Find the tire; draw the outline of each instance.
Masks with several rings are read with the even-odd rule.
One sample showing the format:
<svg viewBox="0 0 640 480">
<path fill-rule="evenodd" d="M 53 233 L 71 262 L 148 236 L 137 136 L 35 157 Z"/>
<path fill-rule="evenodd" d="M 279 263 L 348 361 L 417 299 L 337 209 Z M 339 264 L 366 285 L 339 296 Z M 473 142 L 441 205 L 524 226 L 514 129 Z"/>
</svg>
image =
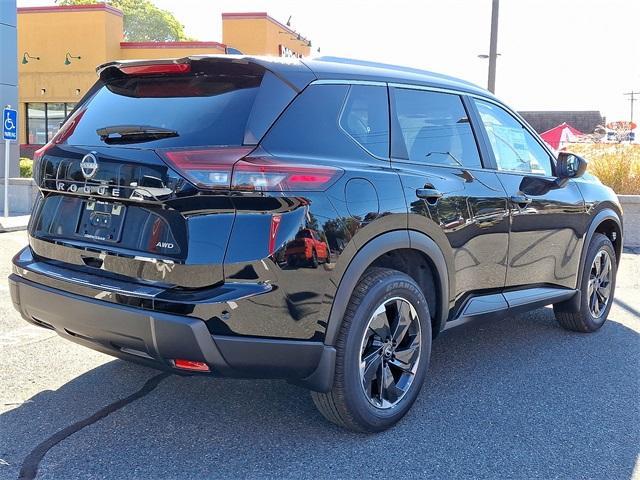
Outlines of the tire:
<svg viewBox="0 0 640 480">
<path fill-rule="evenodd" d="M 588 247 L 580 287 L 579 309 L 570 301 L 554 305 L 555 317 L 563 328 L 573 331 L 587 333 L 595 332 L 605 323 L 613 302 L 617 269 L 616 256 L 612 243 L 606 235 L 595 233 Z M 597 256 L 602 269 L 602 259 L 608 256 L 610 267 L 609 282 L 595 282 L 595 291 L 590 289 L 590 283 L 596 275 L 594 260 Z M 601 299 L 599 292 L 606 292 L 608 288 L 607 304 L 600 308 Z M 595 308 L 594 295 L 600 309 Z"/>
<path fill-rule="evenodd" d="M 315 250 L 312 251 L 312 256 L 310 262 L 311 267 L 315 269 L 318 268 L 319 263 L 318 260 L 317 254 Z"/>
<path fill-rule="evenodd" d="M 429 307 L 422 291 L 413 279 L 405 274 L 395 270 L 379 268 L 368 269 L 352 293 L 336 343 L 336 361 L 333 387 L 329 393 L 310 392 L 316 406 L 326 419 L 342 427 L 359 432 L 378 432 L 391 427 L 407 413 L 418 396 L 426 375 L 430 358 L 432 334 Z M 394 404 L 383 406 L 374 404 L 382 401 L 383 394 L 374 395 L 373 385 L 370 392 L 365 391 L 364 382 L 360 369 L 361 355 L 367 355 L 367 348 L 377 348 L 373 326 L 369 328 L 373 318 L 399 318 L 393 314 L 401 309 L 398 305 L 412 318 L 410 327 L 405 328 L 404 339 L 397 346 L 393 353 L 376 368 L 376 372 L 383 372 L 385 364 L 394 377 L 399 376 L 398 384 L 393 386 Z M 412 375 L 386 362 L 399 362 L 398 357 L 407 355 L 410 350 L 415 353 L 415 347 L 419 345 L 419 352 Z M 398 394 L 398 387 L 404 379 L 411 379 L 402 395 Z M 388 331 L 393 338 L 394 323 L 390 319 Z M 380 357 L 386 357 L 388 346 L 387 342 Z M 407 363 L 401 362 L 403 366 L 410 365 L 415 359 Z M 376 317 L 373 312 L 383 312 Z M 370 384 L 375 385 L 376 379 Z"/>
</svg>

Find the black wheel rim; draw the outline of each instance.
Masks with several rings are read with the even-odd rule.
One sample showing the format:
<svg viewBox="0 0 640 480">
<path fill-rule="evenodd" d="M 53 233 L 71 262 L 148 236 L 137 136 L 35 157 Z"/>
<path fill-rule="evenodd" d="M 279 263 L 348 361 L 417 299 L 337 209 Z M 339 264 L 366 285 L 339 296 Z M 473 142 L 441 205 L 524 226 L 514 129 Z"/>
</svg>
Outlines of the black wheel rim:
<svg viewBox="0 0 640 480">
<path fill-rule="evenodd" d="M 611 294 L 611 287 L 612 271 L 611 258 L 609 254 L 606 250 L 600 250 L 596 255 L 592 264 L 589 279 L 587 296 L 589 303 L 589 308 L 591 313 L 594 318 L 600 318 L 604 313 L 609 302 Z"/>
<path fill-rule="evenodd" d="M 362 339 L 360 353 L 360 378 L 362 388 L 369 402 L 377 408 L 384 409 L 392 408 L 398 404 L 409 390 L 414 380 L 420 359 L 421 349 L 421 328 L 418 316 L 412 304 L 404 298 L 395 297 L 385 301 L 375 310 L 370 319 Z"/>
</svg>

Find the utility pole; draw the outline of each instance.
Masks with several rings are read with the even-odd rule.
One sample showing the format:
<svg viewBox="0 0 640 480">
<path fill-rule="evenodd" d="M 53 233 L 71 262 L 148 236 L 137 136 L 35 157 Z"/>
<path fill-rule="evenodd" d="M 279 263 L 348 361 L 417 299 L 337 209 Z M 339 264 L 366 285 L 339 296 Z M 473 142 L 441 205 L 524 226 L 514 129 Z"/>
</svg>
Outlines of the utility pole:
<svg viewBox="0 0 640 480">
<path fill-rule="evenodd" d="M 636 95 L 640 95 L 640 91 L 633 92 L 632 90 L 631 92 L 624 93 L 625 96 L 629 96 L 630 106 L 630 121 L 632 124 L 633 120 L 633 116 L 634 102 L 638 100 L 639 99 L 635 98 Z"/>
<path fill-rule="evenodd" d="M 499 0 L 492 0 L 491 32 L 490 37 L 489 63 L 488 78 L 488 90 L 493 93 L 495 93 L 495 85 L 496 71 L 497 57 L 498 27 L 499 5 Z"/>
</svg>

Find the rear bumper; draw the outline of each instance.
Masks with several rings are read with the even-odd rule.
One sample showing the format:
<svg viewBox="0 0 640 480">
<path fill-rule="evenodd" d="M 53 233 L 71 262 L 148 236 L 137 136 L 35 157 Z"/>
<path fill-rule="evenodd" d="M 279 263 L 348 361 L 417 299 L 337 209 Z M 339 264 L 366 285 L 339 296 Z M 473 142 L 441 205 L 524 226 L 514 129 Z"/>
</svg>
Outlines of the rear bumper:
<svg viewBox="0 0 640 480">
<path fill-rule="evenodd" d="M 55 330 L 60 336 L 98 351 L 160 369 L 183 373 L 173 365 L 174 358 L 205 362 L 213 375 L 255 378 L 283 378 L 317 391 L 327 391 L 332 387 L 335 358 L 335 349 L 320 342 L 211 335 L 204 321 L 192 317 L 148 310 L 109 302 L 64 291 L 40 284 L 15 273 L 8 278 L 13 304 L 25 320 L 35 325 Z"/>
</svg>

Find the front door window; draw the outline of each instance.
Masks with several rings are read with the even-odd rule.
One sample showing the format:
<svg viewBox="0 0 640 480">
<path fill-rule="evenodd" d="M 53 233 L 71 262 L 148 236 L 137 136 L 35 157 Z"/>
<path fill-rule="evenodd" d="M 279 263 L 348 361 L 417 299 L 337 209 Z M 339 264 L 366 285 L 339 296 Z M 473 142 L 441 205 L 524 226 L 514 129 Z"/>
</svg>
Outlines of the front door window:
<svg viewBox="0 0 640 480">
<path fill-rule="evenodd" d="M 553 176 L 551 157 L 529 131 L 515 118 L 499 106 L 480 100 L 474 100 L 477 107 L 489 139 L 496 161 L 499 170 L 545 175 L 545 176 Z"/>
</svg>

